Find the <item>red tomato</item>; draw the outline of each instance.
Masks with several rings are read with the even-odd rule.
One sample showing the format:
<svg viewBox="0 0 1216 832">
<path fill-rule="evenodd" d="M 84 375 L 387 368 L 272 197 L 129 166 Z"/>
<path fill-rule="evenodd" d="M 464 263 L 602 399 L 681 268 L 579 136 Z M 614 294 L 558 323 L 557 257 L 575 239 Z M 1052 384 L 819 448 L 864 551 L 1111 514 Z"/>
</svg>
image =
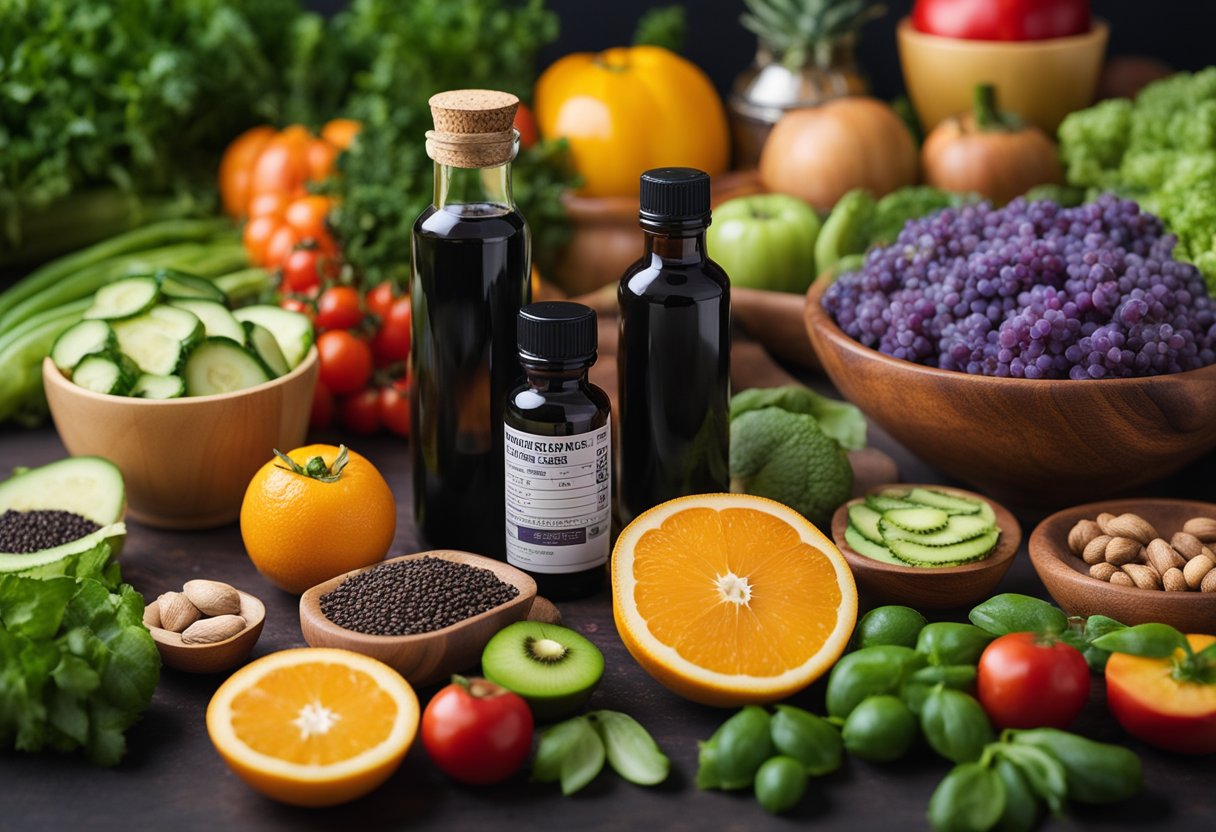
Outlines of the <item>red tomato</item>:
<svg viewBox="0 0 1216 832">
<path fill-rule="evenodd" d="M 453 677 L 453 683 L 440 690 L 427 705 L 421 720 L 422 739 L 428 753 L 439 768 L 452 778 L 468 784 L 481 785 L 500 782 L 519 770 L 530 753 L 534 723 L 530 709 L 522 697 L 484 679 Z"/>
<path fill-rule="evenodd" d="M 271 237 L 281 224 L 281 219 L 273 215 L 262 215 L 251 219 L 245 226 L 243 233 L 243 245 L 252 263 L 260 265 L 265 262 L 266 250 Z"/>
<path fill-rule="evenodd" d="M 315 310 L 312 304 L 302 298 L 294 297 L 285 297 L 280 302 L 280 307 L 286 310 L 296 312 L 307 316 L 311 322 L 315 316 Z"/>
<path fill-rule="evenodd" d="M 397 382 L 380 390 L 378 401 L 379 417 L 384 426 L 394 433 L 407 438 L 410 433 L 410 408 L 407 384 L 401 382 Z"/>
<path fill-rule="evenodd" d="M 1150 744 L 1172 751 L 1189 754 L 1216 754 L 1216 684 L 1177 680 L 1172 677 L 1173 658 L 1151 659 L 1116 653 L 1111 655 L 1105 670 L 1108 706 L 1115 718 L 1128 733 Z M 1216 635 L 1186 635 L 1196 654 L 1216 641 Z"/>
<path fill-rule="evenodd" d="M 292 292 L 304 293 L 319 287 L 323 276 L 332 271 L 323 260 L 327 260 L 316 247 L 297 247 L 287 256 L 282 265 L 282 286 Z"/>
<path fill-rule="evenodd" d="M 325 429 L 332 423 L 334 412 L 334 401 L 332 395 L 322 382 L 318 381 L 315 387 L 313 399 L 310 412 L 309 427 L 315 429 Z"/>
<path fill-rule="evenodd" d="M 1067 644 L 1032 633 L 1011 633 L 995 639 L 985 649 L 979 660 L 977 682 L 978 699 L 993 722 L 1002 728 L 1068 727 L 1083 708 L 1088 698 L 1090 683 L 1089 667 L 1081 653 Z"/>
<path fill-rule="evenodd" d="M 351 286 L 330 286 L 319 296 L 315 324 L 322 329 L 349 329 L 357 326 L 363 320 L 363 313 L 361 309 L 359 292 Z"/>
<path fill-rule="evenodd" d="M 342 399 L 338 404 L 338 413 L 339 419 L 343 426 L 352 432 L 363 435 L 375 434 L 381 427 L 378 405 L 379 393 L 376 389 L 369 387 Z"/>
<path fill-rule="evenodd" d="M 326 219 L 332 204 L 330 198 L 320 195 L 306 195 L 293 200 L 283 209 L 283 215 L 288 225 L 295 229 L 300 238 L 320 240 L 328 237 L 328 230 L 326 226 Z"/>
<path fill-rule="evenodd" d="M 535 145 L 538 139 L 538 130 L 534 115 L 529 107 L 521 102 L 518 107 L 515 115 L 513 126 L 520 132 L 520 143 L 521 149 L 528 149 Z"/>
<path fill-rule="evenodd" d="M 1014 41 L 1037 40 L 1078 35 L 1090 30 L 1090 0 L 917 0 L 912 13 L 913 26 L 919 31 L 944 37 L 971 40 Z"/>
<path fill-rule="evenodd" d="M 291 254 L 302 241 L 298 233 L 291 226 L 282 224 L 281 217 L 270 217 L 273 221 L 279 224 L 270 236 L 265 246 L 262 261 L 258 264 L 268 268 L 273 268 L 283 265 Z M 268 217 L 259 217 L 250 223 L 257 222 Z"/>
<path fill-rule="evenodd" d="M 403 362 L 408 359 L 411 346 L 411 305 L 409 297 L 403 297 L 394 302 L 372 339 L 372 348 L 378 366 L 385 366 L 397 362 Z"/>
<path fill-rule="evenodd" d="M 364 300 L 367 310 L 381 319 L 386 317 L 394 301 L 394 288 L 391 281 L 385 280 L 366 293 Z"/>
<path fill-rule="evenodd" d="M 347 330 L 330 330 L 321 334 L 316 341 L 320 363 L 319 374 L 320 380 L 333 394 L 341 396 L 355 393 L 367 385 L 373 370 L 373 359 L 370 347 L 362 340 Z"/>
</svg>

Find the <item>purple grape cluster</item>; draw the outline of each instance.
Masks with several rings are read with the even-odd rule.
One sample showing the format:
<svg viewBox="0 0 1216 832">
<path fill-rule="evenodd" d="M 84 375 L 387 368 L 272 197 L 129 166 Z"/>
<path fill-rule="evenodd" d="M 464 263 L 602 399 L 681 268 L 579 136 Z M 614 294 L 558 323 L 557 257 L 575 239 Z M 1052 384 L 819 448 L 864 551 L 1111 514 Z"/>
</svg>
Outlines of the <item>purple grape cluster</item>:
<svg viewBox="0 0 1216 832">
<path fill-rule="evenodd" d="M 824 294 L 823 305 L 849 337 L 896 358 L 970 374 L 1035 379 L 1088 379 L 1148 376 L 1185 371 L 1216 363 L 1216 307 L 1196 266 L 1172 259 L 1176 238 L 1165 233 L 1161 221 L 1132 202 L 1107 195 L 1076 208 L 1062 208 L 1052 201 L 1017 200 L 998 210 L 985 203 L 946 210 L 907 223 L 893 244 L 870 251 L 861 270 L 843 275 Z"/>
</svg>

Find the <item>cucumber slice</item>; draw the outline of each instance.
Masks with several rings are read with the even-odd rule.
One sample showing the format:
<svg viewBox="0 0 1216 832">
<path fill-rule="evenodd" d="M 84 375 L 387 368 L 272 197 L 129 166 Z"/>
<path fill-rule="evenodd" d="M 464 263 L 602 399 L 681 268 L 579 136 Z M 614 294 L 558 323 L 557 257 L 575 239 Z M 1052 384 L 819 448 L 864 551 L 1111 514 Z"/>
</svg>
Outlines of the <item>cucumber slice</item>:
<svg viewBox="0 0 1216 832">
<path fill-rule="evenodd" d="M 131 396 L 159 400 L 178 398 L 185 394 L 185 387 L 183 379 L 178 376 L 165 376 L 144 373 L 140 375 L 130 393 Z"/>
<path fill-rule="evenodd" d="M 866 505 L 872 509 L 880 513 L 891 510 L 898 509 L 909 509 L 921 507 L 916 504 L 902 499 L 896 498 L 882 494 L 875 495 L 871 494 L 865 498 Z"/>
<path fill-rule="evenodd" d="M 196 316 L 202 323 L 205 337 L 226 337 L 244 344 L 245 332 L 241 325 L 223 304 L 208 300 L 192 299 L 180 299 L 171 301 L 170 306 L 184 310 Z"/>
<path fill-rule="evenodd" d="M 882 517 L 891 523 L 910 532 L 923 533 L 928 533 L 940 530 L 946 526 L 950 516 L 943 510 L 925 507 L 908 509 L 894 509 L 884 512 Z"/>
<path fill-rule="evenodd" d="M 160 293 L 158 281 L 149 275 L 122 279 L 104 286 L 95 293 L 91 307 L 84 313 L 84 319 L 122 320 L 135 317 L 144 313 L 156 304 Z"/>
<path fill-rule="evenodd" d="M 184 342 L 166 334 L 163 322 L 155 320 L 148 314 L 126 321 L 116 322 L 113 326 L 121 351 L 134 361 L 142 372 L 157 375 L 173 375 L 178 370 L 188 350 Z"/>
<path fill-rule="evenodd" d="M 951 514 L 974 514 L 980 510 L 980 502 L 927 489 L 915 488 L 909 492 L 907 499 L 921 505 L 939 509 Z"/>
<path fill-rule="evenodd" d="M 242 345 L 226 337 L 206 338 L 190 355 L 185 363 L 184 376 L 187 395 L 196 396 L 223 394 L 252 387 L 270 380 L 270 376 L 261 361 Z"/>
<path fill-rule="evenodd" d="M 203 339 L 205 330 L 201 320 L 195 315 L 187 310 L 167 305 L 158 305 L 147 311 L 148 324 L 158 329 L 166 335 L 182 342 L 187 351 Z"/>
<path fill-rule="evenodd" d="M 976 515 L 951 515 L 944 529 L 929 533 L 918 533 L 906 530 L 885 519 L 879 521 L 878 526 L 886 544 L 893 540 L 904 540 L 927 546 L 942 546 L 953 545 L 967 541 L 993 530 L 993 525 Z"/>
<path fill-rule="evenodd" d="M 305 315 L 269 305 L 255 305 L 233 311 L 234 316 L 238 321 L 255 323 L 266 328 L 276 340 L 290 368 L 294 369 L 304 358 L 313 344 L 314 336 L 312 323 Z"/>
<path fill-rule="evenodd" d="M 274 336 L 264 327 L 250 321 L 243 323 L 245 338 L 245 342 L 250 350 L 265 364 L 272 377 L 277 377 L 289 372 L 289 366 Z"/>
<path fill-rule="evenodd" d="M 899 559 L 886 547 L 866 539 L 853 525 L 846 527 L 845 536 L 847 545 L 859 554 L 875 560 L 902 566 L 908 566 L 909 564 Z"/>
<path fill-rule="evenodd" d="M 889 549 L 897 557 L 914 565 L 935 567 L 954 566 L 982 559 L 991 553 L 999 538 L 999 531 L 994 529 L 986 533 L 958 544 L 943 546 L 928 546 L 905 540 L 893 540 L 889 542 Z"/>
<path fill-rule="evenodd" d="M 117 351 L 118 345 L 117 339 L 109 324 L 102 320 L 89 320 L 80 322 L 68 328 L 55 340 L 49 355 L 59 369 L 65 372 L 70 372 L 88 355 L 106 355 Z"/>
<path fill-rule="evenodd" d="M 122 396 L 128 394 L 139 375 L 138 369 L 128 357 L 120 354 L 113 358 L 101 355 L 90 355 L 81 360 L 73 373 L 72 381 L 83 388 L 99 393 Z"/>
<path fill-rule="evenodd" d="M 174 269 L 164 268 L 159 270 L 154 274 L 160 281 L 161 292 L 164 297 L 175 300 L 198 299 L 224 304 L 228 301 L 225 293 L 212 283 L 201 277 Z"/>
<path fill-rule="evenodd" d="M 980 507 L 977 516 L 991 526 L 996 527 L 996 516 L 991 504 L 985 500 L 979 502 Z"/>
<path fill-rule="evenodd" d="M 849 506 L 848 511 L 849 523 L 862 535 L 877 545 L 883 545 L 883 540 L 879 527 L 879 522 L 881 514 L 862 503 L 856 503 Z"/>
</svg>

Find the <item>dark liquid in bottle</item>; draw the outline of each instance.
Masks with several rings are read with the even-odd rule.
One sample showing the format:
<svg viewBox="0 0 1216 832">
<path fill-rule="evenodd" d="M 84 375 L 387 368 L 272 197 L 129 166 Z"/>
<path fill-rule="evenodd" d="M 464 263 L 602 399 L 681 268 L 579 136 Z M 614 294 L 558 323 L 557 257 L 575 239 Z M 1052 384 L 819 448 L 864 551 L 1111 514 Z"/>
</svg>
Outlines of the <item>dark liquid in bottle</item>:
<svg viewBox="0 0 1216 832">
<path fill-rule="evenodd" d="M 461 549 L 500 558 L 504 558 L 503 451 L 502 423 L 504 398 L 523 376 L 516 349 L 516 321 L 520 308 L 530 301 L 529 244 L 523 216 L 500 206 L 475 204 L 426 209 L 414 225 L 413 337 L 412 436 L 416 521 L 425 540 L 432 546 Z"/>
<path fill-rule="evenodd" d="M 729 299 L 727 275 L 711 261 L 685 265 L 664 263 L 660 269 L 658 258 L 639 260 L 622 279 L 618 294 L 621 311 L 621 331 L 618 356 L 620 367 L 621 466 L 618 478 L 620 522 L 627 523 L 648 508 L 681 495 L 729 491 L 729 416 Z"/>
</svg>

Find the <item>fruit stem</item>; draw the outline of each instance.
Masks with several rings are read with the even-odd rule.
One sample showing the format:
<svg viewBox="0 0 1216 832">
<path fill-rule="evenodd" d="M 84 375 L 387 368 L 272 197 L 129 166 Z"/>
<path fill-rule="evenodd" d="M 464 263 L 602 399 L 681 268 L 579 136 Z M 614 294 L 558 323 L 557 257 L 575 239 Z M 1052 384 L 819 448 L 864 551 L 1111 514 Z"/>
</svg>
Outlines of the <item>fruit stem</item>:
<svg viewBox="0 0 1216 832">
<path fill-rule="evenodd" d="M 320 455 L 310 458 L 303 467 L 287 455 L 276 449 L 272 451 L 285 464 L 275 466 L 296 474 L 327 483 L 337 482 L 349 461 L 348 450 L 345 445 L 340 445 L 338 454 L 332 466 L 326 464 Z"/>
<path fill-rule="evenodd" d="M 976 84 L 974 92 L 973 111 L 976 127 L 980 132 L 1006 132 L 1021 129 L 1022 124 L 1019 118 L 1011 114 L 1000 112 L 996 102 L 996 89 L 994 85 L 989 83 Z"/>
</svg>

